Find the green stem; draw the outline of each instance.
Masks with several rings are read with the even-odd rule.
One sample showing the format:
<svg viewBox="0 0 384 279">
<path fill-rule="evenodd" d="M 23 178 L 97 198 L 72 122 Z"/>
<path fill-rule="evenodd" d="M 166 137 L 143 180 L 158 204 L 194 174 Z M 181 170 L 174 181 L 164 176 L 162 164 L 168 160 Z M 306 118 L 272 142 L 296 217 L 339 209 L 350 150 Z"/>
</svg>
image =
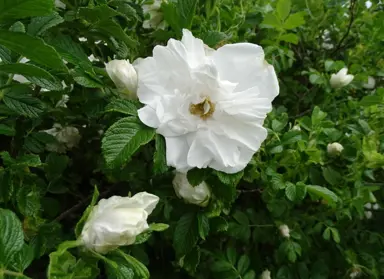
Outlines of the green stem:
<svg viewBox="0 0 384 279">
<path fill-rule="evenodd" d="M 0 274 L 3 275 L 5 275 L 3 274 L 16 277 L 19 277 L 30 278 L 24 275 L 24 274 L 19 272 L 15 272 L 3 269 L 0 269 Z"/>
</svg>

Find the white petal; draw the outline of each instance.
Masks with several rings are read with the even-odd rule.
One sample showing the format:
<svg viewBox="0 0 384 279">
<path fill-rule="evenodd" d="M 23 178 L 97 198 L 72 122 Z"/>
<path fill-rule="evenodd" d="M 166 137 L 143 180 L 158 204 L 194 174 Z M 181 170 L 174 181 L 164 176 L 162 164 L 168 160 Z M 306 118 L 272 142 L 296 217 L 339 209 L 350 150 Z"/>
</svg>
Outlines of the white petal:
<svg viewBox="0 0 384 279">
<path fill-rule="evenodd" d="M 186 29 L 183 29 L 183 36 L 181 41 L 184 45 L 187 52 L 187 58 L 189 66 L 193 68 L 205 62 L 205 51 L 204 44 L 202 40 L 194 37 L 190 31 Z"/>
<path fill-rule="evenodd" d="M 160 124 L 159 120 L 156 114 L 156 111 L 150 106 L 148 105 L 138 110 L 138 115 L 141 121 L 146 125 L 153 128 L 157 128 Z"/>
<path fill-rule="evenodd" d="M 181 137 L 167 137 L 165 138 L 166 144 L 166 153 L 167 165 L 175 167 L 178 171 L 179 169 L 186 170 L 191 169 L 187 162 L 187 158 L 189 147 L 187 140 L 187 138 L 183 136 L 179 136 Z"/>
<path fill-rule="evenodd" d="M 159 201 L 159 197 L 155 195 L 145 192 L 140 192 L 130 198 L 128 205 L 129 205 L 129 208 L 135 207 L 136 208 L 140 208 L 144 209 L 147 213 L 148 215 L 152 213 L 156 206 Z M 121 206 L 125 208 L 124 204 Z"/>
</svg>

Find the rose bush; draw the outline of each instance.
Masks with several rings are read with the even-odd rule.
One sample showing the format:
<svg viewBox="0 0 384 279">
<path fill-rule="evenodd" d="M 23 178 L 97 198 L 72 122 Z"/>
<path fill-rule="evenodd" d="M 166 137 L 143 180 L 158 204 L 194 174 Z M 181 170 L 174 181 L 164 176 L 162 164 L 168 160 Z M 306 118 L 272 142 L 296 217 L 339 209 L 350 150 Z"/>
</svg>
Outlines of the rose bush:
<svg viewBox="0 0 384 279">
<path fill-rule="evenodd" d="M 271 279 L 384 278 L 383 232 L 384 126 L 383 51 L 384 7 L 381 1 L 339 0 L 274 0 L 110 0 L 0 0 L 0 278 L 97 279 L 185 278 L 214 279 Z"/>
</svg>

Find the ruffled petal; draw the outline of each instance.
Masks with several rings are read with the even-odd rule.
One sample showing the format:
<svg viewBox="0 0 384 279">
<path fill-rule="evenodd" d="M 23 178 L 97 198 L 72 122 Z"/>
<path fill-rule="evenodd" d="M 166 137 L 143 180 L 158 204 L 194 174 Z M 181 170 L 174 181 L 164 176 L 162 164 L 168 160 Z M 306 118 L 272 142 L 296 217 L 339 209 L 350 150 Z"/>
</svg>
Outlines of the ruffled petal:
<svg viewBox="0 0 384 279">
<path fill-rule="evenodd" d="M 166 144 L 166 153 L 167 165 L 170 166 L 174 167 L 178 170 L 182 170 L 185 171 L 191 169 L 187 162 L 187 158 L 189 147 L 186 136 L 181 136 L 177 137 L 167 137 L 165 138 Z"/>
</svg>

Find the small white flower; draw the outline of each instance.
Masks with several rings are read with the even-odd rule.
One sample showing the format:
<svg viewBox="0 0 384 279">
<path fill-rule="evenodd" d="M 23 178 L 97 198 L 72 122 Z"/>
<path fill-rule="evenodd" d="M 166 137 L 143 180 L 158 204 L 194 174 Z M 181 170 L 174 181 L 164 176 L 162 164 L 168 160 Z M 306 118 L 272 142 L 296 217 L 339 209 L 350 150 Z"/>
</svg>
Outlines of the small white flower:
<svg viewBox="0 0 384 279">
<path fill-rule="evenodd" d="M 348 70 L 347 68 L 343 68 L 336 74 L 332 74 L 330 80 L 331 87 L 336 88 L 340 88 L 345 86 L 349 84 L 353 80 L 354 76 L 349 74 L 347 74 Z"/>
<path fill-rule="evenodd" d="M 84 37 L 80 37 L 79 40 L 81 42 L 87 42 L 87 38 Z"/>
<path fill-rule="evenodd" d="M 60 100 L 56 103 L 55 107 L 60 107 L 67 108 L 67 105 L 66 104 L 69 100 L 69 96 L 65 94 L 63 94 L 61 100 Z"/>
<path fill-rule="evenodd" d="M 327 150 L 328 154 L 332 156 L 336 155 L 340 155 L 340 154 L 343 150 L 344 148 L 340 143 L 336 142 L 332 143 L 331 143 L 327 145 Z"/>
<path fill-rule="evenodd" d="M 380 205 L 376 203 L 372 206 L 372 209 L 377 210 L 380 208 Z"/>
<path fill-rule="evenodd" d="M 47 144 L 46 149 L 53 152 L 63 153 L 67 150 L 69 150 L 77 146 L 81 138 L 81 136 L 78 129 L 74 127 L 70 126 L 63 127 L 59 124 L 54 124 L 52 129 L 42 131 L 49 134 L 55 137 L 57 141 L 57 143 L 51 144 Z"/>
<path fill-rule="evenodd" d="M 87 58 L 92 62 L 96 62 L 94 61 L 98 62 L 100 60 L 97 58 L 92 54 Z"/>
<path fill-rule="evenodd" d="M 55 7 L 61 9 L 66 9 L 66 5 L 61 1 L 59 0 L 55 0 Z"/>
<path fill-rule="evenodd" d="M 188 181 L 186 173 L 177 172 L 173 180 L 173 186 L 177 196 L 183 199 L 188 203 L 195 204 L 204 207 L 208 205 L 210 197 L 210 190 L 206 182 L 202 182 L 202 183 L 196 186 L 192 186 Z"/>
<path fill-rule="evenodd" d="M 372 76 L 368 76 L 368 80 L 367 82 L 363 84 L 363 87 L 366 89 L 374 89 L 375 85 L 375 80 Z"/>
<path fill-rule="evenodd" d="M 263 271 L 260 277 L 260 279 L 271 279 L 271 272 L 267 269 Z"/>
<path fill-rule="evenodd" d="M 293 126 L 292 130 L 295 131 L 301 131 L 301 127 L 298 125 L 294 125 L 296 126 Z"/>
<path fill-rule="evenodd" d="M 290 231 L 289 227 L 285 224 L 281 225 L 280 224 L 279 228 L 281 235 L 285 238 L 289 238 L 290 236 Z"/>
<path fill-rule="evenodd" d="M 363 206 L 367 209 L 372 209 L 372 204 L 371 203 L 367 203 Z"/>
<path fill-rule="evenodd" d="M 101 129 L 99 130 L 98 131 L 99 136 L 102 136 L 104 134 L 104 130 Z"/>
<path fill-rule="evenodd" d="M 83 228 L 80 239 L 87 248 L 103 254 L 115 249 L 120 246 L 132 245 L 136 241 L 136 236 L 143 232 L 149 228 L 147 221 L 148 217 L 155 208 L 160 198 L 146 192 L 142 192 L 130 197 L 126 197 L 114 196 L 107 199 L 100 200 L 96 206 L 92 210 Z"/>
<path fill-rule="evenodd" d="M 364 213 L 366 218 L 369 219 L 371 219 L 373 215 L 372 211 L 365 211 Z"/>
<path fill-rule="evenodd" d="M 132 98 L 136 98 L 137 87 L 138 83 L 138 77 L 135 69 L 133 65 L 127 60 L 113 60 L 106 64 L 106 70 L 109 76 L 115 84 L 118 89 L 123 93 Z"/>
<path fill-rule="evenodd" d="M 163 0 L 153 0 L 151 4 L 146 4 L 142 6 L 144 16 L 150 18 L 143 21 L 143 28 L 148 29 L 155 29 L 159 28 L 160 29 L 164 29 L 167 25 L 165 21 L 163 19 L 163 14 L 161 10 L 161 6 L 162 2 L 166 2 Z"/>
<path fill-rule="evenodd" d="M 333 49 L 334 48 L 334 44 L 330 43 L 323 42 L 322 44 L 322 48 L 326 49 L 327 50 Z"/>
<path fill-rule="evenodd" d="M 372 2 L 368 0 L 368 1 L 365 2 L 365 5 L 368 10 L 372 5 Z"/>
<path fill-rule="evenodd" d="M 195 38 L 190 31 L 184 29 L 181 42 L 170 38 L 166 46 L 156 46 L 153 51 L 153 57 L 148 57 L 142 60 L 137 66 L 139 81 L 137 94 L 139 99 L 145 106 L 138 111 L 141 121 L 148 126 L 155 128 L 157 132 L 165 137 L 167 165 L 174 167 L 178 170 L 184 172 L 195 167 L 202 168 L 208 167 L 228 173 L 235 173 L 244 169 L 267 136 L 267 131 L 263 126 L 264 120 L 272 108 L 272 100 L 279 94 L 279 84 L 273 67 L 264 60 L 264 52 L 260 46 L 248 43 L 229 44 L 211 52 L 207 51 L 202 40 Z"/>
</svg>

